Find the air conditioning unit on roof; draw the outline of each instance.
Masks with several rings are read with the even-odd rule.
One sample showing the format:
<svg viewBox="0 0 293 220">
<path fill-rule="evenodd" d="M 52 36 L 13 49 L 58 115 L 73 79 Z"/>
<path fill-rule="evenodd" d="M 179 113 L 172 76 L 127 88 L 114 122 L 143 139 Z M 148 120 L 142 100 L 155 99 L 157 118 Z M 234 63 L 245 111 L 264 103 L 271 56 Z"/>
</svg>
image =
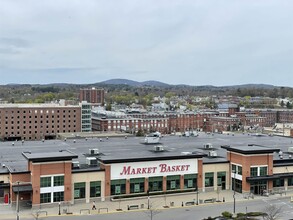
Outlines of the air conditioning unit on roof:
<svg viewBox="0 0 293 220">
<path fill-rule="evenodd" d="M 72 167 L 73 169 L 77 169 L 81 166 L 80 165 L 79 161 L 72 161 Z"/>
<path fill-rule="evenodd" d="M 164 147 L 161 145 L 156 145 L 158 146 L 154 146 L 154 151 L 156 152 L 160 152 L 164 151 Z"/>
<path fill-rule="evenodd" d="M 217 152 L 215 151 L 209 151 L 208 156 L 211 157 L 217 157 Z"/>
<path fill-rule="evenodd" d="M 87 164 L 87 165 L 92 166 L 97 166 L 98 164 L 98 162 L 96 158 L 94 157 L 88 157 L 86 158 Z"/>
<path fill-rule="evenodd" d="M 206 143 L 208 144 L 204 144 L 204 149 L 212 149 L 213 147 L 211 143 Z"/>
<path fill-rule="evenodd" d="M 99 154 L 99 149 L 95 148 L 96 149 L 89 149 L 89 154 L 91 155 L 95 155 Z"/>
</svg>

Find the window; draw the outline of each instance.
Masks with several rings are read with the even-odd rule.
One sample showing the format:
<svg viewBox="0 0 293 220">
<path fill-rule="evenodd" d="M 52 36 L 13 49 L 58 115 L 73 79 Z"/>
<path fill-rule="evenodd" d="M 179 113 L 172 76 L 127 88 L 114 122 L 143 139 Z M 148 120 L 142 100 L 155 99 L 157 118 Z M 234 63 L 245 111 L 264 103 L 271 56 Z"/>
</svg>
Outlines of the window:
<svg viewBox="0 0 293 220">
<path fill-rule="evenodd" d="M 145 178 L 132 178 L 134 179 L 130 179 L 130 193 L 141 193 L 145 191 L 144 188 Z"/>
<path fill-rule="evenodd" d="M 250 170 L 250 176 L 253 177 L 257 176 L 258 171 L 257 173 L 258 170 L 257 167 L 251 167 Z"/>
<path fill-rule="evenodd" d="M 77 183 L 74 183 L 74 199 L 86 198 L 85 197 L 85 182 L 81 182 Z"/>
<path fill-rule="evenodd" d="M 205 187 L 213 187 L 214 185 L 214 173 L 212 172 L 207 172 L 209 173 L 205 173 Z"/>
<path fill-rule="evenodd" d="M 51 187 L 51 177 L 41 177 L 40 180 L 40 185 L 41 189 L 43 187 Z"/>
<path fill-rule="evenodd" d="M 267 175 L 267 167 L 262 167 L 258 168 L 260 169 L 260 176 L 263 176 Z"/>
<path fill-rule="evenodd" d="M 180 175 L 175 175 L 171 176 L 167 176 L 167 190 L 173 190 L 180 189 Z"/>
<path fill-rule="evenodd" d="M 225 190 L 226 180 L 226 172 L 224 171 L 222 172 L 217 172 L 217 186 L 221 186 L 223 190 L 224 188 Z"/>
<path fill-rule="evenodd" d="M 149 191 L 162 191 L 163 177 L 150 177 L 149 180 Z"/>
<path fill-rule="evenodd" d="M 40 195 L 40 203 L 51 203 L 51 193 L 43 193 L 41 194 Z"/>
<path fill-rule="evenodd" d="M 54 192 L 53 195 L 53 202 L 65 201 L 64 200 L 64 192 Z"/>
<path fill-rule="evenodd" d="M 237 166 L 239 165 L 232 164 L 232 170 L 231 170 L 233 174 L 235 171 L 236 174 L 241 175 L 242 175 L 242 166 Z"/>
<path fill-rule="evenodd" d="M 111 195 L 116 195 L 125 194 L 126 192 L 126 180 L 124 179 L 120 180 L 112 180 L 111 183 Z"/>
<path fill-rule="evenodd" d="M 90 195 L 91 199 L 93 197 L 100 197 L 101 195 L 101 182 L 99 181 L 93 181 L 95 182 L 90 182 Z"/>
<path fill-rule="evenodd" d="M 242 167 L 241 166 L 237 166 L 237 174 L 242 175 Z"/>
<path fill-rule="evenodd" d="M 184 187 L 185 189 L 190 188 L 197 188 L 197 174 L 187 174 L 185 175 L 184 176 Z"/>
<path fill-rule="evenodd" d="M 54 176 L 54 186 L 64 186 L 64 176 Z"/>
<path fill-rule="evenodd" d="M 292 186 L 293 184 L 293 177 L 289 177 L 288 180 L 288 186 Z"/>
<path fill-rule="evenodd" d="M 277 179 L 273 181 L 273 187 L 283 187 L 284 185 L 284 179 Z"/>
</svg>

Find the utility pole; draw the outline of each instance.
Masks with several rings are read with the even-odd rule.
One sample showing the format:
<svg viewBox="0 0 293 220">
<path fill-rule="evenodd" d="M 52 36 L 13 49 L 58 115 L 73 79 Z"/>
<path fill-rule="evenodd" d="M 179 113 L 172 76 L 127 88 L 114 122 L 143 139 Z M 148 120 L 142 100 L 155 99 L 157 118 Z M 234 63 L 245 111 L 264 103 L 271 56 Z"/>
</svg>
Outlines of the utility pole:
<svg viewBox="0 0 293 220">
<path fill-rule="evenodd" d="M 236 199 L 235 197 L 236 191 L 235 190 L 235 186 L 236 180 L 235 182 L 236 178 L 235 180 L 236 174 L 236 170 L 233 170 L 234 176 L 233 188 L 234 192 L 233 197 L 234 201 L 233 206 L 233 213 L 235 214 Z"/>
<path fill-rule="evenodd" d="M 19 186 L 20 182 L 18 180 L 17 183 L 17 217 L 16 215 L 17 218 L 15 219 L 19 220 Z"/>
</svg>

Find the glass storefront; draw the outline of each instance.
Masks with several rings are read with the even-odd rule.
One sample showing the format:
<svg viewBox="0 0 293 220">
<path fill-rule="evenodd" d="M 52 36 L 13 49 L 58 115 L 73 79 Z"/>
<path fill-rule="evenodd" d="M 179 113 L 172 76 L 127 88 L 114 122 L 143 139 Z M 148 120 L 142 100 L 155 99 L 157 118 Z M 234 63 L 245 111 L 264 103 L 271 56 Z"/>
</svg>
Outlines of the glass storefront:
<svg viewBox="0 0 293 220">
<path fill-rule="evenodd" d="M 261 194 L 265 191 L 263 190 L 267 190 L 267 181 L 265 180 L 261 181 L 256 181 L 251 183 L 250 185 L 250 189 L 251 193 L 253 193 L 257 195 Z"/>
<path fill-rule="evenodd" d="M 197 188 L 197 174 L 187 174 L 185 175 L 184 176 L 184 187 L 185 189 L 192 188 Z"/>
<path fill-rule="evenodd" d="M 173 190 L 180 189 L 180 175 L 174 175 L 170 176 L 167 176 L 167 190 Z"/>
<path fill-rule="evenodd" d="M 111 195 L 118 195 L 125 194 L 126 192 L 126 180 L 124 179 L 120 180 L 112 180 L 111 183 Z"/>
<path fill-rule="evenodd" d="M 160 177 L 150 177 L 149 180 L 149 190 L 150 192 L 157 191 L 161 191 L 164 189 L 162 188 L 163 182 L 163 178 L 162 176 Z"/>
<path fill-rule="evenodd" d="M 223 190 L 227 189 L 226 188 L 226 172 L 224 171 L 222 172 L 217 172 L 217 186 L 221 188 Z"/>
<path fill-rule="evenodd" d="M 90 196 L 91 198 L 96 197 L 100 197 L 101 195 L 101 181 L 92 181 L 94 182 L 90 182 Z"/>
<path fill-rule="evenodd" d="M 143 193 L 145 190 L 144 183 L 145 185 L 145 178 L 134 178 L 130 179 L 130 193 Z"/>
<path fill-rule="evenodd" d="M 284 179 L 275 179 L 277 180 L 273 180 L 273 187 L 283 187 L 284 185 Z"/>
<path fill-rule="evenodd" d="M 205 174 L 205 187 L 213 187 L 214 185 L 214 173 L 212 172 L 208 172 L 206 173 Z"/>
<path fill-rule="evenodd" d="M 86 186 L 85 182 L 77 182 L 79 183 L 74 183 L 74 199 L 78 199 L 85 198 L 85 184 Z"/>
<path fill-rule="evenodd" d="M 235 190 L 237 192 L 242 193 L 242 181 L 234 178 L 232 178 L 232 190 L 234 191 Z"/>
</svg>

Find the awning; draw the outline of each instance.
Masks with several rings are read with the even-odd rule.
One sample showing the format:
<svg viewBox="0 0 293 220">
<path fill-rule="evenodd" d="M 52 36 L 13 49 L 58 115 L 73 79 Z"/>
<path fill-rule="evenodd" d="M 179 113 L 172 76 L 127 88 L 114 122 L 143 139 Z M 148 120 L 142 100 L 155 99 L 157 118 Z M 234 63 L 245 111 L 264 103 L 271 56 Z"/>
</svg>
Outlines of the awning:
<svg viewBox="0 0 293 220">
<path fill-rule="evenodd" d="M 265 180 L 270 180 L 281 179 L 293 177 L 293 173 L 278 173 L 280 174 L 275 174 L 271 175 L 261 176 L 247 177 L 246 180 L 248 182 L 253 182 Z"/>
<path fill-rule="evenodd" d="M 31 183 L 30 185 L 14 185 L 12 188 L 13 192 L 16 193 L 31 192 L 33 191 Z"/>
<path fill-rule="evenodd" d="M 0 183 L 0 189 L 6 188 L 10 188 L 10 183 Z"/>
</svg>

